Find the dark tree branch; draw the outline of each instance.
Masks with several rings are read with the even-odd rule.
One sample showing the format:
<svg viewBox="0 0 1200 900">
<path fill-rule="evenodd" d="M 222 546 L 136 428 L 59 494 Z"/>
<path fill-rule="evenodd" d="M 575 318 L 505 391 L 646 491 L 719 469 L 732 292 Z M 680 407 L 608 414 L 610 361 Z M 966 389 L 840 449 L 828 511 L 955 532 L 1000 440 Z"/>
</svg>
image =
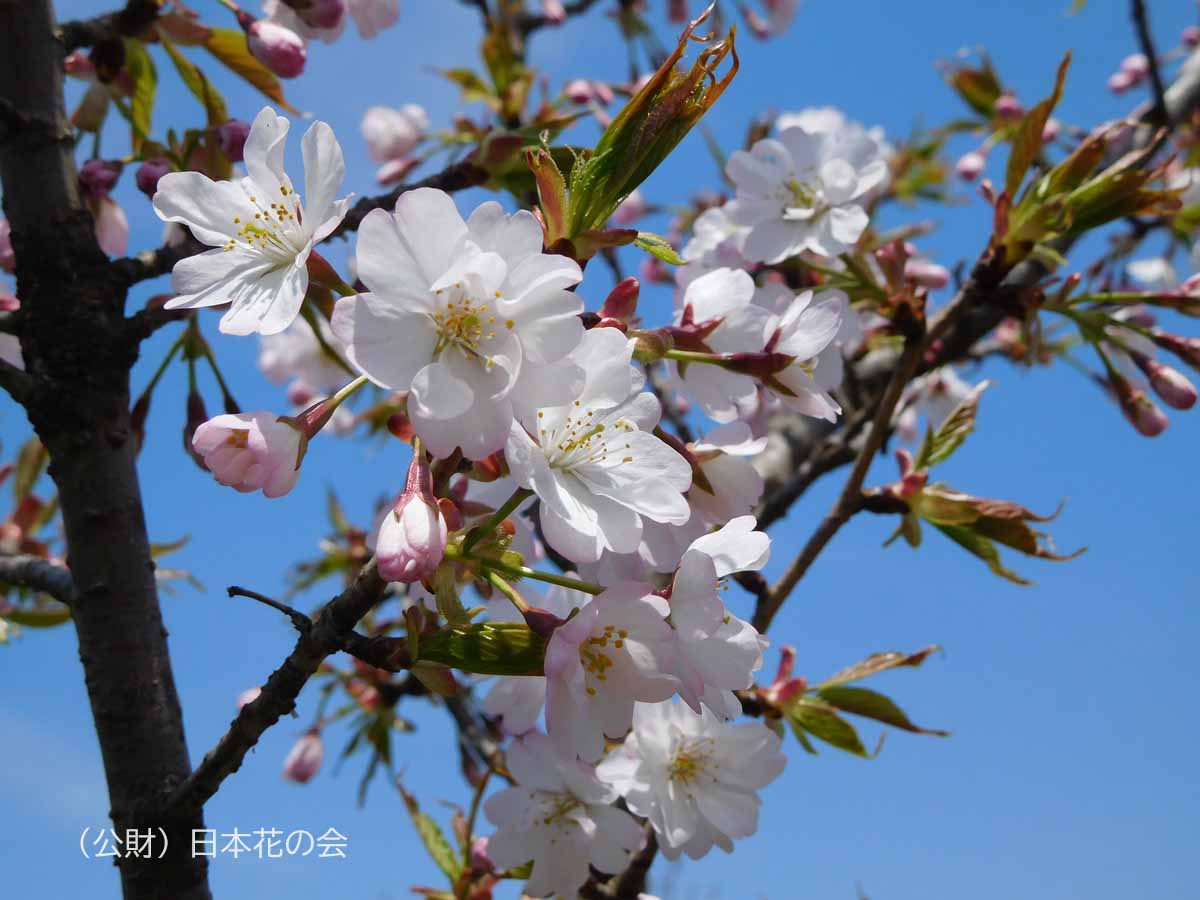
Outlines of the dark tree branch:
<svg viewBox="0 0 1200 900">
<path fill-rule="evenodd" d="M 172 672 L 136 470 L 136 451 L 129 411 L 129 375 L 138 347 L 125 336 L 125 287 L 96 243 L 93 219 L 79 197 L 72 135 L 63 100 L 63 52 L 49 0 L 0 1 L 0 181 L 17 264 L 18 294 L 22 300 L 20 336 L 26 376 L 5 369 L 5 381 L 22 385 L 24 407 L 50 458 L 49 472 L 57 487 L 75 595 L 71 612 L 108 788 L 108 810 L 118 835 L 132 829 L 166 833 L 167 852 L 162 860 L 127 856 L 117 859 L 125 900 L 209 900 L 206 859 L 189 854 L 191 831 L 205 827 L 199 809 L 177 813 L 168 809 L 166 800 L 190 772 L 181 712 Z"/>
<path fill-rule="evenodd" d="M 144 33 L 156 20 L 160 11 L 159 3 L 154 0 L 129 0 L 123 9 L 85 20 L 63 22 L 58 29 L 63 46 L 67 53 L 82 47 L 90 47 L 122 37 L 137 37 Z"/>
<path fill-rule="evenodd" d="M 229 728 L 192 774 L 175 792 L 170 801 L 172 809 L 182 811 L 199 809 L 216 792 L 227 777 L 238 770 L 247 752 L 255 746 L 262 734 L 282 717 L 292 712 L 301 690 L 326 658 L 343 647 L 358 621 L 383 597 L 386 587 L 372 560 L 362 570 L 351 585 L 322 608 L 309 628 L 302 630 L 291 653 L 271 675 L 256 699 L 241 708 Z"/>
<path fill-rule="evenodd" d="M 1140 47 L 1148 62 L 1154 104 L 1149 119 L 1151 123 L 1160 126 L 1166 126 L 1169 119 L 1164 86 L 1154 43 L 1150 30 L 1145 0 L 1132 0 L 1131 12 Z"/>
<path fill-rule="evenodd" d="M 154 250 L 145 251 L 133 257 L 124 258 L 113 261 L 112 266 L 117 276 L 130 286 L 134 284 L 170 273 L 177 262 L 210 249 L 196 240 L 185 230 L 183 239 L 175 243 L 166 245 Z"/>
<path fill-rule="evenodd" d="M 31 395 L 33 387 L 32 379 L 24 371 L 5 360 L 0 359 L 0 386 L 17 402 L 23 404 L 27 403 Z"/>
<path fill-rule="evenodd" d="M 75 598 L 75 590 L 70 571 L 63 566 L 40 557 L 21 554 L 17 555 L 0 556 L 0 584 L 25 587 L 47 595 L 68 606 L 73 605 Z"/>
</svg>

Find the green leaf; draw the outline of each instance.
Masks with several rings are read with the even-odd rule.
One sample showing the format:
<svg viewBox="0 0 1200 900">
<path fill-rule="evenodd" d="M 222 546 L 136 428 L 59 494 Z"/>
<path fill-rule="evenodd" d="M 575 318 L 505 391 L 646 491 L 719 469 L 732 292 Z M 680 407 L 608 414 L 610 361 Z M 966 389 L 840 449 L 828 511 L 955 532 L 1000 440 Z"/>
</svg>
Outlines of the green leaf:
<svg viewBox="0 0 1200 900">
<path fill-rule="evenodd" d="M 973 388 L 968 394 L 951 412 L 938 428 L 936 432 L 928 431 L 914 463 L 916 470 L 926 469 L 948 459 L 961 445 L 974 428 L 977 417 L 979 398 L 991 383 L 986 380 Z"/>
<path fill-rule="evenodd" d="M 818 689 L 818 695 L 824 700 L 841 711 L 869 718 L 914 733 L 947 736 L 950 732 L 939 730 L 927 729 L 916 726 L 900 708 L 889 698 L 875 691 L 859 687 L 832 686 Z"/>
<path fill-rule="evenodd" d="M 655 233 L 640 231 L 634 243 L 638 247 L 660 260 L 671 265 L 680 266 L 687 262 L 682 258 L 665 238 Z"/>
<path fill-rule="evenodd" d="M 142 143 L 150 137 L 151 123 L 157 88 L 157 71 L 146 47 L 142 42 L 131 38 L 125 38 L 126 68 L 133 82 L 133 90 L 129 107 L 129 118 L 132 130 L 131 141 L 135 153 L 140 152 Z"/>
<path fill-rule="evenodd" d="M 793 734 L 804 750 L 811 755 L 818 755 L 818 752 L 810 740 L 802 727 L 792 718 L 788 716 L 787 721 Z"/>
<path fill-rule="evenodd" d="M 45 470 L 49 461 L 48 454 L 38 438 L 33 435 L 21 448 L 16 459 L 13 483 L 14 500 L 18 505 L 29 495 L 38 479 Z"/>
<path fill-rule="evenodd" d="M 226 103 L 223 97 L 199 68 L 182 54 L 169 40 L 160 36 L 160 42 L 188 90 L 200 101 L 206 112 L 209 127 L 214 128 L 228 121 L 229 117 Z"/>
<path fill-rule="evenodd" d="M 245 34 L 239 30 L 214 28 L 204 44 L 205 48 L 221 63 L 253 86 L 284 109 L 298 115 L 299 111 L 285 100 L 280 80 L 257 59 L 249 51 Z"/>
<path fill-rule="evenodd" d="M 68 607 L 57 603 L 50 607 L 27 609 L 14 608 L 4 613 L 4 619 L 20 626 L 32 628 L 49 628 L 59 626 L 71 620 L 71 613 Z"/>
<path fill-rule="evenodd" d="M 939 645 L 929 645 L 920 650 L 909 654 L 894 651 L 875 653 L 860 662 L 841 670 L 818 685 L 818 689 L 854 682 L 898 667 L 920 667 L 928 657 L 942 649 Z"/>
<path fill-rule="evenodd" d="M 396 782 L 423 845 L 433 860 L 453 885 L 462 875 L 463 867 L 459 854 L 455 852 L 439 826 L 433 819 L 421 810 L 415 797 L 406 790 L 403 785 Z"/>
<path fill-rule="evenodd" d="M 1043 131 L 1051 113 L 1061 97 L 1066 74 L 1071 61 L 1071 53 L 1067 51 L 1058 69 L 1054 88 L 1050 96 L 1033 107 L 1024 117 L 1016 131 L 1006 170 L 1005 190 L 1010 197 L 1015 197 L 1016 192 L 1029 168 L 1041 152 Z"/>
<path fill-rule="evenodd" d="M 837 710 L 831 705 L 822 701 L 804 697 L 793 703 L 784 712 L 795 725 L 821 740 L 847 752 L 866 758 L 870 755 L 861 741 L 855 728 L 838 714 Z"/>
<path fill-rule="evenodd" d="M 967 525 L 955 525 L 932 523 L 940 530 L 955 542 L 972 554 L 983 560 L 994 574 L 1020 585 L 1029 585 L 1034 583 L 1023 578 L 1004 566 L 1000 560 L 999 552 L 992 540 Z"/>
<path fill-rule="evenodd" d="M 542 675 L 546 641 L 523 623 L 485 622 L 458 627 L 450 627 L 422 636 L 420 646 L 420 660 L 435 662 L 475 674 L 490 675 Z"/>
</svg>

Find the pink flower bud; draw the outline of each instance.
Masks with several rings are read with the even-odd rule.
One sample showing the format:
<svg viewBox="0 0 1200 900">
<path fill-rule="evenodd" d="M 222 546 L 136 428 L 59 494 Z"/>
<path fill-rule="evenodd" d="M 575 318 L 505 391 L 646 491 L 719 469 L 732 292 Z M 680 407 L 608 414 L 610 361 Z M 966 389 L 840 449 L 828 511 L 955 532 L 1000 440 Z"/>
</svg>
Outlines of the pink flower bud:
<svg viewBox="0 0 1200 900">
<path fill-rule="evenodd" d="M 239 694 L 236 700 L 236 705 L 239 710 L 248 704 L 256 700 L 261 693 L 261 688 L 255 687 L 246 690 Z"/>
<path fill-rule="evenodd" d="M 995 101 L 994 108 L 996 115 L 1002 118 L 1010 120 L 1018 119 L 1024 115 L 1024 108 L 1020 102 L 1010 93 L 1004 93 Z"/>
<path fill-rule="evenodd" d="M 550 23 L 557 25 L 566 21 L 567 15 L 561 0 L 541 0 L 541 4 L 543 15 Z"/>
<path fill-rule="evenodd" d="M 0 219 L 0 269 L 9 273 L 14 273 L 16 263 L 14 250 L 11 241 L 11 226 L 7 219 Z"/>
<path fill-rule="evenodd" d="M 376 543 L 376 556 L 379 573 L 388 581 L 412 583 L 432 575 L 442 561 L 448 538 L 448 529 L 432 489 L 432 476 L 423 452 L 418 450 L 411 463 L 405 488 L 393 509 L 384 516 Z"/>
<path fill-rule="evenodd" d="M 161 177 L 171 171 L 168 161 L 161 157 L 156 157 L 143 163 L 138 169 L 135 176 L 137 187 L 149 197 L 153 197 L 156 191 L 158 182 Z"/>
<path fill-rule="evenodd" d="M 489 840 L 487 836 L 477 838 L 472 842 L 470 850 L 470 863 L 473 870 L 480 872 L 490 872 L 494 870 L 494 865 L 487 853 Z"/>
<path fill-rule="evenodd" d="M 205 422 L 196 429 L 192 444 L 218 482 L 242 492 L 261 490 L 268 498 L 282 496 L 291 490 L 297 479 L 302 452 L 302 433 L 297 427 L 269 412 L 258 412 L 250 414 L 220 415 Z"/>
<path fill-rule="evenodd" d="M 1185 46 L 1194 47 L 1200 44 L 1200 27 L 1193 25 L 1185 28 L 1181 35 L 1181 41 Z"/>
<path fill-rule="evenodd" d="M 250 52 L 279 78 L 293 78 L 298 76 L 304 71 L 307 53 L 305 43 L 296 33 L 285 27 L 269 20 L 254 20 L 248 26 L 242 25 L 246 30 Z"/>
<path fill-rule="evenodd" d="M 674 283 L 674 275 L 667 265 L 655 257 L 647 256 L 640 264 L 641 281 L 652 283 Z"/>
<path fill-rule="evenodd" d="M 1154 332 L 1153 339 L 1158 346 L 1174 354 L 1193 368 L 1200 369 L 1200 338 L 1186 338 L 1176 335 L 1163 332 Z"/>
<path fill-rule="evenodd" d="M 974 181 L 983 171 L 986 165 L 986 157 L 981 151 L 972 151 L 963 155 L 956 163 L 955 170 L 958 177 L 965 181 Z"/>
<path fill-rule="evenodd" d="M 340 25 L 346 12 L 346 5 L 344 0 L 313 0 L 302 9 L 297 9 L 297 13 L 302 21 L 307 25 L 316 29 L 335 29 Z"/>
<path fill-rule="evenodd" d="M 118 161 L 108 161 L 97 159 L 89 159 L 81 168 L 79 172 L 79 182 L 81 188 L 88 198 L 95 199 L 106 196 L 117 183 L 123 168 L 122 164 Z"/>
<path fill-rule="evenodd" d="M 646 214 L 648 210 L 648 205 L 640 191 L 635 189 L 617 207 L 612 217 L 613 223 L 619 227 L 627 227 L 635 221 Z"/>
<path fill-rule="evenodd" d="M 419 160 L 415 158 L 400 158 L 387 161 L 380 166 L 376 174 L 377 182 L 382 186 L 400 182 L 418 165 Z"/>
<path fill-rule="evenodd" d="M 85 51 L 81 50 L 75 50 L 64 59 L 64 69 L 67 74 L 85 80 L 90 79 L 95 73 L 95 67 Z"/>
<path fill-rule="evenodd" d="M 207 467 L 203 458 L 195 448 L 193 442 L 196 430 L 208 419 L 206 408 L 202 397 L 196 390 L 191 390 L 187 396 L 186 405 L 187 414 L 183 434 L 183 441 L 185 450 L 202 470 L 207 471 Z"/>
<path fill-rule="evenodd" d="M 284 760 L 283 769 L 283 779 L 297 783 L 307 783 L 317 774 L 323 760 L 324 750 L 320 732 L 315 728 L 304 734 L 293 746 Z"/>
<path fill-rule="evenodd" d="M 941 289 L 949 283 L 950 272 L 944 267 L 926 259 L 914 258 L 906 261 L 904 269 L 905 277 L 919 285 L 931 290 Z"/>
<path fill-rule="evenodd" d="M 606 82 L 594 81 L 591 84 L 596 100 L 601 104 L 606 106 L 614 101 L 614 95 L 612 90 Z"/>
<path fill-rule="evenodd" d="M 640 284 L 637 278 L 627 277 L 616 285 L 605 300 L 599 314 L 602 319 L 611 318 L 627 324 L 632 321 L 636 314 L 640 290 Z"/>
<path fill-rule="evenodd" d="M 688 0 L 669 0 L 668 7 L 668 21 L 674 23 L 686 23 L 689 19 Z"/>
<path fill-rule="evenodd" d="M 1150 64 L 1146 55 L 1141 53 L 1136 53 L 1128 56 L 1124 59 L 1120 65 L 1120 71 L 1126 73 L 1132 80 L 1133 85 L 1139 83 L 1149 75 L 1150 69 Z"/>
<path fill-rule="evenodd" d="M 585 104 L 591 101 L 594 97 L 594 91 L 592 86 L 588 81 L 581 79 L 577 79 L 568 83 L 564 89 L 564 93 L 568 100 L 577 104 Z"/>
<path fill-rule="evenodd" d="M 1124 378 L 1114 373 L 1110 386 L 1114 392 L 1124 415 L 1137 431 L 1144 436 L 1153 437 L 1162 433 L 1169 424 L 1168 418 L 1158 406 L 1151 401 L 1143 390 L 1135 387 Z"/>
<path fill-rule="evenodd" d="M 124 256 L 128 249 L 129 229 L 128 221 L 120 205 L 109 196 L 101 196 L 90 200 L 88 204 L 94 217 L 96 238 L 99 246 L 107 255 L 116 257 Z"/>
<path fill-rule="evenodd" d="M 1056 140 L 1061 131 L 1061 124 L 1056 118 L 1049 118 L 1044 126 L 1042 134 L 1042 139 L 1043 143 L 1050 143 Z"/>
<path fill-rule="evenodd" d="M 1170 407 L 1179 410 L 1187 410 L 1193 407 L 1197 400 L 1197 392 L 1195 387 L 1186 376 L 1174 368 L 1149 358 L 1136 358 L 1139 366 L 1146 375 L 1155 393 Z"/>
<path fill-rule="evenodd" d="M 1115 94 L 1121 94 L 1130 89 L 1135 83 L 1134 77 L 1122 70 L 1111 75 L 1107 82 L 1107 86 L 1110 91 Z"/>
<path fill-rule="evenodd" d="M 217 137 L 223 152 L 231 162 L 239 162 L 243 161 L 244 146 L 251 128 L 250 124 L 242 120 L 236 119 L 230 119 L 216 129 Z"/>
</svg>

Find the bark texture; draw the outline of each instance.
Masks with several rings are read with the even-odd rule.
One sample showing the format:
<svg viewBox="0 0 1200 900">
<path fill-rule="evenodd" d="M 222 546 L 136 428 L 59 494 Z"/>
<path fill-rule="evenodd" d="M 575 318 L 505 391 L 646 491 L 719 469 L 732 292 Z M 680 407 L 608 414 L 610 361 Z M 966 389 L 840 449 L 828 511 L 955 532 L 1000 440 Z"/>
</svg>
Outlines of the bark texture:
<svg viewBox="0 0 1200 900">
<path fill-rule="evenodd" d="M 0 177 L 18 263 L 18 293 L 24 305 L 19 328 L 29 379 L 24 403 L 31 422 L 50 454 L 50 472 L 59 492 L 75 594 L 72 609 L 89 698 L 108 783 L 111 815 L 118 837 L 130 828 L 167 835 L 168 851 L 164 859 L 122 859 L 118 862 L 126 900 L 208 900 L 205 858 L 191 858 L 191 829 L 204 827 L 199 810 L 172 812 L 166 801 L 191 772 L 158 600 L 135 464 L 136 451 L 129 419 L 129 371 L 137 357 L 137 343 L 123 315 L 127 283 L 95 244 L 92 219 L 78 195 L 72 137 L 64 110 L 61 72 L 64 53 L 48 0 L 0 0 Z"/>
</svg>

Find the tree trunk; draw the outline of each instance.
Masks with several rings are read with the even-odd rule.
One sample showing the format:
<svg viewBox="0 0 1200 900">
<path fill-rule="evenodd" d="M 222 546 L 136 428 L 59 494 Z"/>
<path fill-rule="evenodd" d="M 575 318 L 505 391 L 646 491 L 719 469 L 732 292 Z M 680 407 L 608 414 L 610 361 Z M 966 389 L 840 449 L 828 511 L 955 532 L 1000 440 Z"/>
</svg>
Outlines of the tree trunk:
<svg viewBox="0 0 1200 900">
<path fill-rule="evenodd" d="M 158 601 L 135 464 L 136 449 L 129 418 L 129 375 L 138 347 L 123 318 L 126 287 L 96 244 L 91 217 L 79 198 L 71 132 L 65 114 L 62 87 L 63 48 L 56 37 L 50 0 L 0 0 L 0 177 L 18 263 L 18 295 L 22 301 L 21 340 L 31 387 L 26 403 L 27 415 L 51 455 L 50 473 L 58 488 L 76 597 L 72 610 L 94 722 L 101 748 L 116 835 L 123 840 L 127 830 L 153 831 L 152 853 L 158 856 L 165 833 L 168 849 L 163 859 L 122 858 L 118 861 L 125 900 L 203 900 L 210 897 L 205 858 L 192 858 L 192 830 L 204 828 L 201 812 L 168 814 L 166 800 L 191 771 Z"/>
</svg>

